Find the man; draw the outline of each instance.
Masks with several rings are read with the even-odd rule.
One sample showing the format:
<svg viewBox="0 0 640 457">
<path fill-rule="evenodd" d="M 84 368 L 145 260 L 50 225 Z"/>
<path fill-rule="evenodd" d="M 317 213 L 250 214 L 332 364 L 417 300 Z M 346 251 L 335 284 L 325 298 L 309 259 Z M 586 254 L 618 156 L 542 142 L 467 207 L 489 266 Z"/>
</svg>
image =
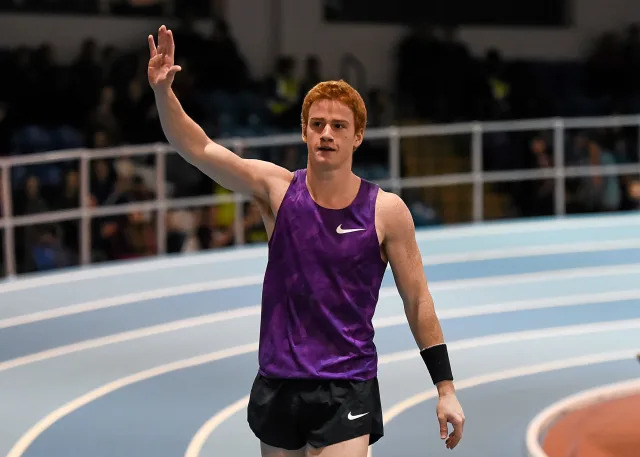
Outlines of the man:
<svg viewBox="0 0 640 457">
<path fill-rule="evenodd" d="M 292 172 L 269 162 L 244 159 L 212 141 L 197 124 L 188 117 L 170 87 L 180 67 L 175 65 L 173 33 L 164 26 L 160 27 L 157 49 L 152 35 L 148 37 L 151 57 L 148 70 L 149 82 L 154 91 L 162 127 L 170 143 L 188 161 L 227 189 L 252 195 L 260 209 L 269 239 L 269 257 L 263 288 L 258 372 L 252 388 L 248 411 L 248 424 L 260 440 L 263 457 L 283 456 L 365 457 L 369 446 L 383 435 L 382 416 L 377 380 L 377 357 L 373 339 L 372 319 L 386 265 L 390 263 L 412 332 L 439 395 L 437 411 L 441 437 L 452 450 L 462 438 L 464 414 L 456 397 L 446 346 L 427 285 L 410 212 L 396 194 L 386 192 L 351 173 L 353 152 L 362 144 L 367 112 L 359 94 L 343 80 L 320 83 L 307 93 L 302 110 L 302 137 L 308 146 L 308 168 Z M 447 438 L 448 422 L 453 423 L 453 431 Z"/>
</svg>

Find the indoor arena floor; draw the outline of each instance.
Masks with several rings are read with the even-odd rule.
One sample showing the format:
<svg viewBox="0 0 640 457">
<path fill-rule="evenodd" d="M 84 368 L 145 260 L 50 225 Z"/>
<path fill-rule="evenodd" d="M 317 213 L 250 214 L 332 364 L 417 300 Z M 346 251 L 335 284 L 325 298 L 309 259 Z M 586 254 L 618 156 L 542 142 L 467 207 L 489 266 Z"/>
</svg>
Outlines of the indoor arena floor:
<svg viewBox="0 0 640 457">
<path fill-rule="evenodd" d="M 256 373 L 261 286 L 266 260 L 266 247 L 260 246 L 85 269 L 0 284 L 0 455 L 8 457 L 135 457 L 259 456 L 259 447 L 246 422 L 247 397 Z M 385 275 L 375 318 L 380 384 L 385 421 L 385 436 L 371 448 L 374 457 L 432 457 L 448 455 L 475 457 L 526 456 L 525 429 L 536 414 L 549 405 L 580 390 L 640 377 L 636 355 L 640 350 L 640 215 L 636 214 L 494 223 L 420 230 L 417 235 L 425 269 L 450 352 L 458 394 L 467 419 L 464 438 L 452 454 L 441 441 L 435 413 L 435 392 L 410 333 L 390 270 Z"/>
</svg>

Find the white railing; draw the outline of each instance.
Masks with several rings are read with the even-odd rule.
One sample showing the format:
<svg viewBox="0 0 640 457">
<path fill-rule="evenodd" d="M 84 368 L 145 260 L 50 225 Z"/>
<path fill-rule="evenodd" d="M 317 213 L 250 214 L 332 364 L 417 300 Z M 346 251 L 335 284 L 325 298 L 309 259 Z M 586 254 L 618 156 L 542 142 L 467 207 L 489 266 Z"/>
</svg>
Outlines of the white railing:
<svg viewBox="0 0 640 457">
<path fill-rule="evenodd" d="M 73 220 L 81 220 L 80 263 L 84 265 L 90 264 L 91 242 L 90 222 L 94 217 L 124 215 L 134 211 L 155 211 L 158 256 L 166 252 L 166 214 L 168 210 L 235 202 L 234 234 L 236 244 L 244 244 L 242 204 L 250 200 L 247 196 L 236 194 L 175 199 L 167 199 L 165 183 L 166 154 L 176 152 L 166 144 L 138 146 L 96 150 L 84 149 L 8 157 L 0 160 L 2 175 L 2 204 L 4 217 L 0 221 L 0 229 L 4 229 L 4 258 L 7 276 L 12 277 L 16 275 L 14 232 L 16 227 Z M 469 184 L 473 185 L 473 222 L 483 222 L 484 183 L 509 182 L 550 178 L 555 179 L 555 215 L 565 215 L 565 178 L 589 176 L 594 174 L 609 175 L 640 174 L 640 145 L 637 163 L 608 166 L 564 167 L 564 141 L 566 129 L 593 128 L 640 127 L 640 115 L 581 118 L 555 118 L 490 122 L 473 122 L 439 125 L 375 128 L 367 129 L 366 140 L 388 139 L 389 179 L 376 181 L 383 188 L 399 193 L 401 189 Z M 64 161 L 80 160 L 80 208 L 73 210 L 56 211 L 17 217 L 13 216 L 10 171 L 12 167 Z M 89 164 L 92 159 L 139 156 L 153 154 L 156 158 L 156 197 L 154 201 L 90 208 L 90 199 Z M 471 134 L 471 172 L 465 173 L 403 178 L 400 169 L 400 142 L 401 138 Z M 542 131 L 553 130 L 554 168 L 483 172 L 483 134 L 493 132 Z M 242 156 L 248 148 L 301 144 L 300 134 L 224 139 L 218 142 Z"/>
</svg>

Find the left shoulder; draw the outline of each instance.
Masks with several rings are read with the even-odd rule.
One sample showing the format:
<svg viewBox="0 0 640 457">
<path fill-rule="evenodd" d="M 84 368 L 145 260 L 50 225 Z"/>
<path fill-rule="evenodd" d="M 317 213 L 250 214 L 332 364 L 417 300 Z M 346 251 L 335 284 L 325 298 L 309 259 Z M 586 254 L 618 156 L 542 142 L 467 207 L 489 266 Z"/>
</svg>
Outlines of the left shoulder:
<svg viewBox="0 0 640 457">
<path fill-rule="evenodd" d="M 413 219 L 408 207 L 401 197 L 394 193 L 379 189 L 376 201 L 376 224 L 379 228 L 385 240 L 396 235 L 407 235 L 415 230 Z"/>
</svg>

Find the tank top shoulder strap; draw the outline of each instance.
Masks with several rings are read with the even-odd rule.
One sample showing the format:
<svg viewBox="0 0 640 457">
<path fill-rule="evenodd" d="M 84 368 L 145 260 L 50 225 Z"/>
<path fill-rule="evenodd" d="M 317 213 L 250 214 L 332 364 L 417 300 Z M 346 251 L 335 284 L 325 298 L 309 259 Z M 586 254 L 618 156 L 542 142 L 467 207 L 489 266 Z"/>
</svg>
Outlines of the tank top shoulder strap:
<svg viewBox="0 0 640 457">
<path fill-rule="evenodd" d="M 371 210 L 375 209 L 375 205 L 379 189 L 378 185 L 374 183 L 361 178 L 361 189 L 356 199 L 355 204 L 361 207 L 367 207 Z"/>
</svg>

